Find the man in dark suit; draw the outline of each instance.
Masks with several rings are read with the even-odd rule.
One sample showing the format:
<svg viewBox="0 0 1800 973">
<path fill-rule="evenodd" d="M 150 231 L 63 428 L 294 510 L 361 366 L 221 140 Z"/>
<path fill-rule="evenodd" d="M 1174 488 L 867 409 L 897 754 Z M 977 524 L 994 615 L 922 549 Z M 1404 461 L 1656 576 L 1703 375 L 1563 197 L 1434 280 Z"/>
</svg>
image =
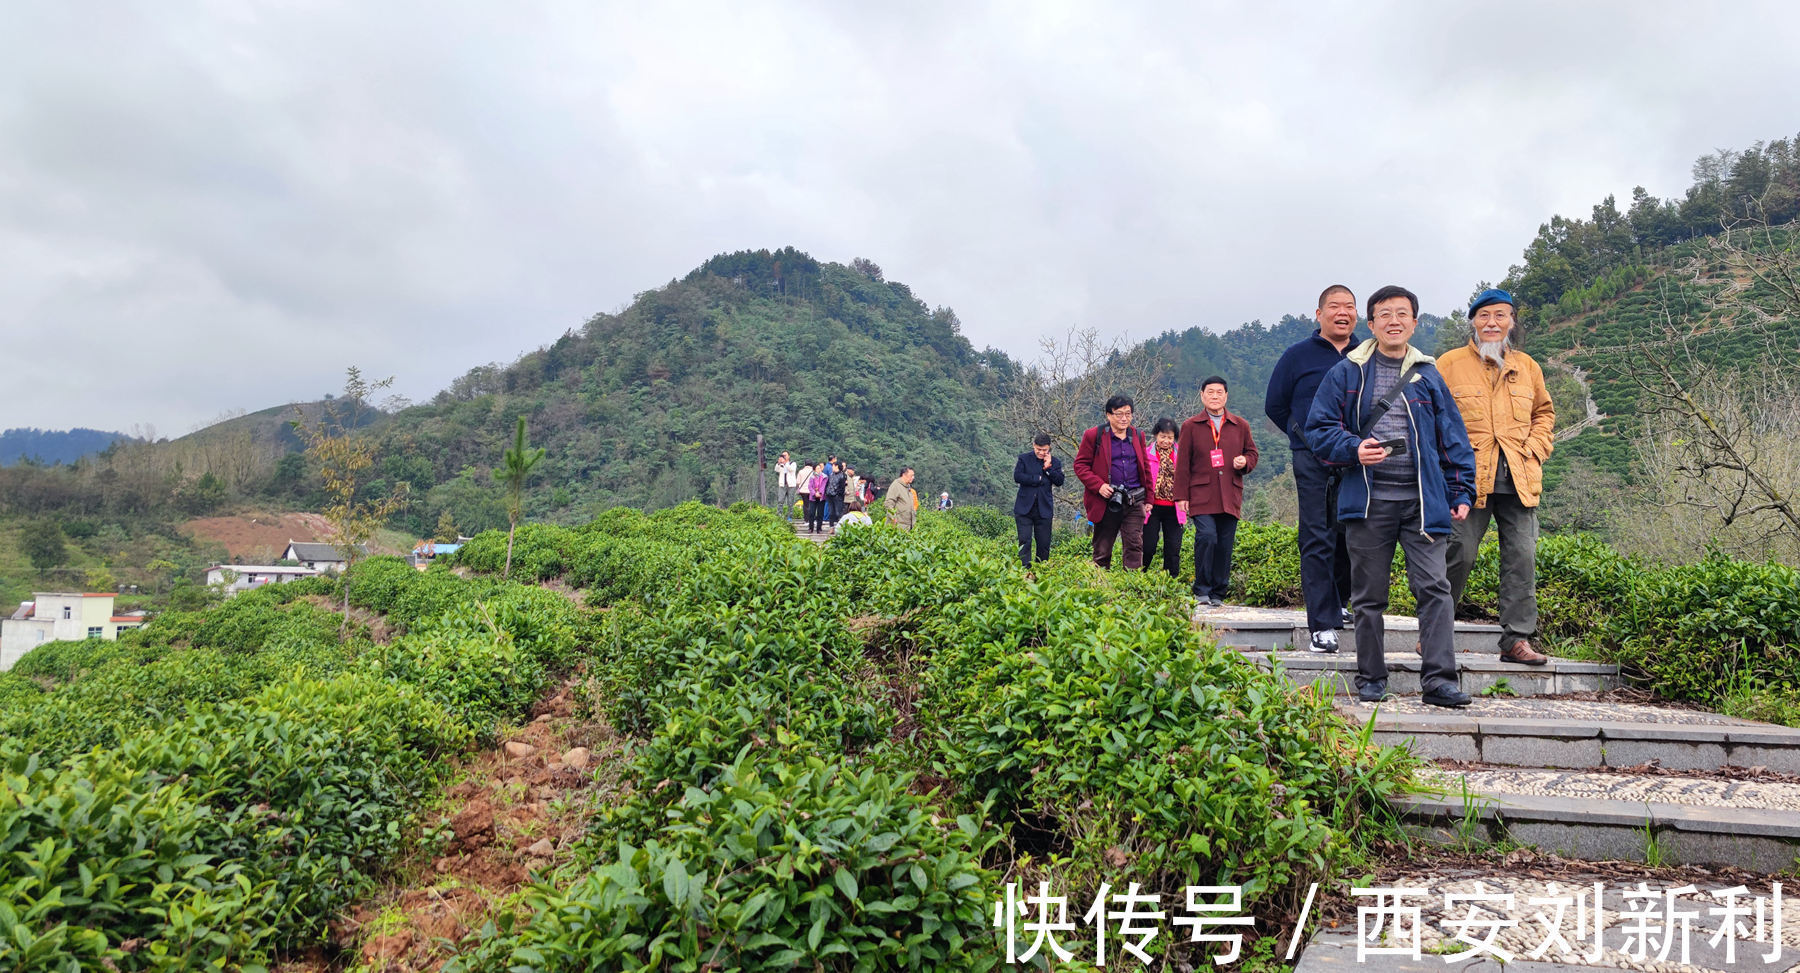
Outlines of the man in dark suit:
<svg viewBox="0 0 1800 973">
<path fill-rule="evenodd" d="M 1032 451 L 1020 454 L 1015 465 L 1014 478 L 1019 488 L 1013 511 L 1018 530 L 1021 561 L 1028 569 L 1031 565 L 1033 540 L 1036 545 L 1036 561 L 1048 560 L 1054 514 L 1053 488 L 1063 485 L 1065 477 L 1058 458 L 1052 456 L 1050 435 L 1040 433 L 1035 437 Z"/>
</svg>

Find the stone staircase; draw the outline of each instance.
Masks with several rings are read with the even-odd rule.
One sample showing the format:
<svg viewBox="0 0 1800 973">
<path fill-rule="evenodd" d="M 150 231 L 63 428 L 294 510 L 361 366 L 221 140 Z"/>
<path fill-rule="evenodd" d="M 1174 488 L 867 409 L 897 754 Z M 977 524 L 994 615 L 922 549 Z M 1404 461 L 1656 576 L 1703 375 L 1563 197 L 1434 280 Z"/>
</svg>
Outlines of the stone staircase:
<svg viewBox="0 0 1800 973">
<path fill-rule="evenodd" d="M 804 521 L 794 519 L 792 526 L 797 537 L 817 543 L 826 543 L 835 533 L 835 526 L 826 521 L 818 532 L 809 532 Z"/>
<path fill-rule="evenodd" d="M 1297 682 L 1331 687 L 1346 719 L 1369 727 L 1376 742 L 1407 747 L 1428 763 L 1419 776 L 1424 789 L 1395 802 L 1405 828 L 1431 842 L 1508 839 L 1580 861 L 1629 860 L 1665 865 L 1730 866 L 1767 874 L 1793 870 L 1800 852 L 1800 729 L 1757 723 L 1692 709 L 1594 698 L 1622 684 L 1617 666 L 1555 658 L 1540 668 L 1499 662 L 1496 627 L 1458 623 L 1456 636 L 1463 686 L 1476 700 L 1466 709 L 1433 708 L 1418 699 L 1417 621 L 1390 616 L 1387 623 L 1389 686 L 1399 697 L 1375 706 L 1354 699 L 1355 642 L 1347 630 L 1334 656 L 1292 650 L 1306 641 L 1303 612 L 1228 607 L 1196 611 L 1196 621 L 1248 656 Z"/>
<path fill-rule="evenodd" d="M 1328 686 L 1334 694 L 1354 694 L 1356 669 L 1355 635 L 1349 628 L 1339 632 L 1340 648 L 1336 654 L 1317 654 L 1306 649 L 1308 635 L 1303 611 L 1227 606 L 1196 611 L 1197 623 L 1214 631 L 1221 642 L 1238 649 L 1268 669 L 1278 666 L 1293 682 Z M 1498 655 L 1499 625 L 1457 622 L 1454 636 L 1464 691 L 1474 694 L 1495 689 L 1525 696 L 1594 692 L 1619 687 L 1620 681 L 1616 665 L 1555 658 L 1543 666 L 1534 667 L 1500 662 Z M 1402 695 L 1419 693 L 1418 623 L 1414 617 L 1387 615 L 1385 649 L 1390 691 Z"/>
</svg>

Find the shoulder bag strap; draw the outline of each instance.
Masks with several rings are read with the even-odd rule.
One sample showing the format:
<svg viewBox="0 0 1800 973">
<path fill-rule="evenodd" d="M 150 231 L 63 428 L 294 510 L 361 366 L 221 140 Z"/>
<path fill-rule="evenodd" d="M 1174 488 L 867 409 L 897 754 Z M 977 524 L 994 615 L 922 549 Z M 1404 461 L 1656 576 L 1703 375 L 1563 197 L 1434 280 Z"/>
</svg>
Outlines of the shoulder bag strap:
<svg viewBox="0 0 1800 973">
<path fill-rule="evenodd" d="M 1419 363 L 1414 363 L 1403 371 L 1395 385 L 1379 399 L 1372 409 L 1367 421 L 1359 432 L 1358 440 L 1367 439 L 1377 423 L 1392 407 L 1396 399 L 1419 371 Z"/>
</svg>

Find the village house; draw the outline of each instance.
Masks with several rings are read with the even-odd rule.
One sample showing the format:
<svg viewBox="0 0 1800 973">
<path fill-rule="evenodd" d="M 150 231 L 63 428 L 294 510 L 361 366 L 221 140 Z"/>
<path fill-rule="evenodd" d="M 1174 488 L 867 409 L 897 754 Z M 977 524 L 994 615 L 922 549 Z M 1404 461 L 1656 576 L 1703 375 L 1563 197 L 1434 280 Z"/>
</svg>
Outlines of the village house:
<svg viewBox="0 0 1800 973">
<path fill-rule="evenodd" d="M 115 595 L 110 593 L 46 593 L 34 593 L 34 601 L 22 603 L 10 617 L 0 621 L 0 671 L 8 670 L 22 655 L 48 641 L 78 641 L 89 638 L 116 639 L 121 631 L 139 627 L 148 619 L 144 613 L 114 614 Z"/>
<path fill-rule="evenodd" d="M 340 572 L 344 570 L 346 563 L 342 554 L 335 545 L 327 543 L 299 542 L 291 541 L 279 560 L 296 562 L 320 572 Z M 358 556 L 367 556 L 369 552 L 365 546 L 357 545 Z"/>
<path fill-rule="evenodd" d="M 228 597 L 243 591 L 271 583 L 279 583 L 320 574 L 319 569 L 302 565 L 260 565 L 222 564 L 209 567 L 206 576 L 207 585 L 222 585 L 225 593 Z"/>
</svg>

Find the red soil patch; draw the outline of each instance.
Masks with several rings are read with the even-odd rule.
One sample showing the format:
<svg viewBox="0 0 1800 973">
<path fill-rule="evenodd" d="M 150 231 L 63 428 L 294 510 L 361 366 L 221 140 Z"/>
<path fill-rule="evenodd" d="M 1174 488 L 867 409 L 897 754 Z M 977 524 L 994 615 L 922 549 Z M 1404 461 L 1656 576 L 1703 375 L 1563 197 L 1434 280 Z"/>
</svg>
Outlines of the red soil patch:
<svg viewBox="0 0 1800 973">
<path fill-rule="evenodd" d="M 225 545 L 229 557 L 244 563 L 271 563 L 280 557 L 290 541 L 323 542 L 328 538 L 329 528 L 324 516 L 311 513 L 272 513 L 251 512 L 239 515 L 209 517 L 189 521 L 182 528 L 199 540 Z"/>
<path fill-rule="evenodd" d="M 443 822 L 451 834 L 447 843 L 431 857 L 416 861 L 396 886 L 360 905 L 332 927 L 337 946 L 366 969 L 384 971 L 438 971 L 494 914 L 499 902 L 526 884 L 532 872 L 545 873 L 567 859 L 584 832 L 595 800 L 602 800 L 621 786 L 624 742 L 598 717 L 577 714 L 570 684 L 536 706 L 533 721 L 467 763 L 468 776 L 449 790 Z M 584 769 L 565 763 L 572 757 Z"/>
<path fill-rule="evenodd" d="M 303 512 L 281 513 L 252 511 L 241 514 L 194 519 L 183 525 L 183 529 L 199 541 L 218 543 L 226 548 L 228 558 L 240 563 L 271 564 L 282 555 L 290 542 L 330 542 L 331 531 L 328 521 L 320 514 Z M 369 548 L 375 554 L 403 554 L 407 552 L 370 542 Z"/>
</svg>

